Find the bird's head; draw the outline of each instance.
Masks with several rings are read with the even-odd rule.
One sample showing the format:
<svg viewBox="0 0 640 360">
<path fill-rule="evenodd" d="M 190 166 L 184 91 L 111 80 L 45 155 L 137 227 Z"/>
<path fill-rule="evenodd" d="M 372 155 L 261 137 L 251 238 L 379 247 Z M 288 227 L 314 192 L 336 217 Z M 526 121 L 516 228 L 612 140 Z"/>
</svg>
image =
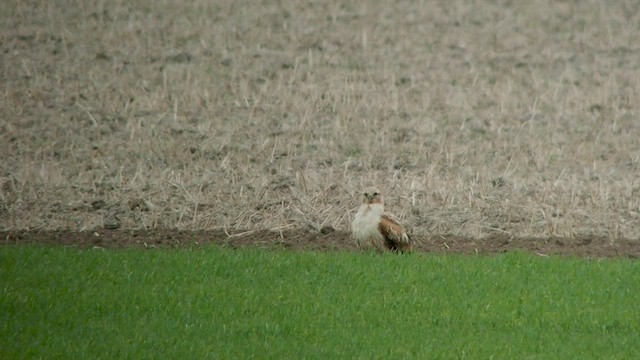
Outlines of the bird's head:
<svg viewBox="0 0 640 360">
<path fill-rule="evenodd" d="M 379 189 L 375 187 L 369 187 L 365 189 L 364 188 L 363 197 L 363 203 L 368 204 L 383 204 L 383 198 L 381 193 Z"/>
</svg>

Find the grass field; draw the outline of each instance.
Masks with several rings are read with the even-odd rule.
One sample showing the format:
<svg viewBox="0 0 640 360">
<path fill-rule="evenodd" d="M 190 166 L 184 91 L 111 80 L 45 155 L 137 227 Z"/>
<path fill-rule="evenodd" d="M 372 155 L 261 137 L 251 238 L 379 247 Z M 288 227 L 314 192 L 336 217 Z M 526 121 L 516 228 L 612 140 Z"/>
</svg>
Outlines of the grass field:
<svg viewBox="0 0 640 360">
<path fill-rule="evenodd" d="M 635 358 L 639 355 L 640 327 L 639 317 L 640 285 L 638 262 L 627 260 L 590 261 L 576 258 L 544 258 L 515 253 L 489 257 L 418 255 L 405 256 L 364 254 L 345 252 L 296 252 L 247 249 L 233 250 L 214 246 L 197 250 L 80 250 L 73 248 L 42 246 L 0 246 L 0 358 L 356 358 L 608 358 Z"/>
</svg>

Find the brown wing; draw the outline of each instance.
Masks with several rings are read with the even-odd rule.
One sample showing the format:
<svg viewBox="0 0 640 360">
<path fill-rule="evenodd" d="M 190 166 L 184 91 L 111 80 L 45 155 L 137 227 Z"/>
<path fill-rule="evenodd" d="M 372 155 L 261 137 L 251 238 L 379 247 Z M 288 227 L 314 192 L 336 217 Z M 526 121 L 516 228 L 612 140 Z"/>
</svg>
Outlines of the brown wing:
<svg viewBox="0 0 640 360">
<path fill-rule="evenodd" d="M 391 214 L 386 212 L 381 215 L 379 226 L 380 233 L 385 237 L 386 246 L 393 250 L 412 251 L 412 242 L 405 229 L 399 222 L 397 218 Z"/>
</svg>

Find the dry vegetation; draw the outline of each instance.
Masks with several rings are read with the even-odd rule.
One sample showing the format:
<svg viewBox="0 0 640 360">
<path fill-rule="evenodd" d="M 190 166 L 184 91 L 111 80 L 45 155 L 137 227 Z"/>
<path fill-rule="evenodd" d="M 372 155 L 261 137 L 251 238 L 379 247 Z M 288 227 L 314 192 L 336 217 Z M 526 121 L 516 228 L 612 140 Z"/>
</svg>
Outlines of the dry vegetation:
<svg viewBox="0 0 640 360">
<path fill-rule="evenodd" d="M 49 229 L 140 228 L 221 229 L 232 232 L 256 229 L 331 228 L 347 230 L 362 187 L 375 183 L 386 190 L 388 206 L 416 233 L 450 233 L 467 236 L 484 236 L 498 232 L 516 236 L 579 235 L 637 238 L 640 225 L 640 118 L 640 6 L 635 1 L 486 1 L 322 2 L 272 1 L 250 3 L 231 1 L 11 1 L 0 1 L 0 229 Z"/>
</svg>

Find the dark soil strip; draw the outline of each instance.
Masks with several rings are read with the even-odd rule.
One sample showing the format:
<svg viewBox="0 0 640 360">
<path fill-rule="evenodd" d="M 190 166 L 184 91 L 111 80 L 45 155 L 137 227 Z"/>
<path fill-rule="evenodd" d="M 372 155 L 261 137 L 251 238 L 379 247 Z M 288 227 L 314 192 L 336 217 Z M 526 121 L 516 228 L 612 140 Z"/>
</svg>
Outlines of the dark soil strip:
<svg viewBox="0 0 640 360">
<path fill-rule="evenodd" d="M 321 251 L 353 251 L 357 249 L 348 232 L 335 231 L 325 234 L 300 230 L 294 230 L 282 232 L 262 231 L 249 231 L 230 235 L 220 230 L 214 231 L 189 231 L 166 229 L 142 230 L 101 230 L 81 232 L 69 231 L 0 231 L 0 244 L 41 244 L 73 246 L 83 248 L 169 248 L 198 247 L 209 244 L 214 244 L 231 247 L 250 247 Z M 494 254 L 512 251 L 526 251 L 542 256 L 558 254 L 562 255 L 595 258 L 621 257 L 632 258 L 640 257 L 640 240 L 618 239 L 613 240 L 600 237 L 563 238 L 559 237 L 535 238 L 522 238 L 499 234 L 481 239 L 461 237 L 453 235 L 414 236 L 417 251 L 434 253 L 479 254 Z"/>
</svg>

